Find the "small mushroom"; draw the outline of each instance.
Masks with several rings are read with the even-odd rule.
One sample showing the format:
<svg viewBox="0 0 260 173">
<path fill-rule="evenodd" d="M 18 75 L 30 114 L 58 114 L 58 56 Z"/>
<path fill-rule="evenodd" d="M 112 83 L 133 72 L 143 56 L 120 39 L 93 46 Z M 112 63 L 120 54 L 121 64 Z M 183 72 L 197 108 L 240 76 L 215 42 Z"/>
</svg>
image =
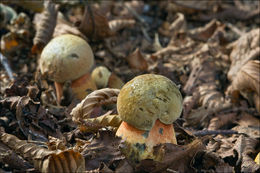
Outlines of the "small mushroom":
<svg viewBox="0 0 260 173">
<path fill-rule="evenodd" d="M 177 143 L 173 126 L 173 122 L 179 117 L 182 111 L 182 96 L 177 86 L 169 79 L 161 75 L 145 74 L 136 77 L 124 85 L 119 94 L 117 102 L 117 108 L 119 115 L 123 121 L 116 132 L 116 136 L 121 137 L 126 143 L 126 147 L 122 150 L 125 155 L 133 161 L 140 161 L 144 159 L 150 159 L 159 160 L 163 157 L 158 153 L 154 155 L 153 147 L 159 144 L 168 143 L 177 144 Z"/>
<path fill-rule="evenodd" d="M 103 66 L 98 66 L 100 67 L 95 68 L 92 72 L 91 76 L 94 81 L 98 89 L 109 87 L 107 88 L 115 88 L 119 89 L 123 87 L 124 83 L 116 74 L 110 72 L 107 68 Z"/>
<path fill-rule="evenodd" d="M 63 84 L 67 81 L 71 81 L 71 85 L 72 91 L 78 99 L 83 99 L 91 91 L 95 90 L 96 86 L 90 75 L 90 70 L 94 63 L 94 58 L 92 50 L 88 44 L 85 40 L 77 36 L 69 34 L 65 34 L 54 38 L 45 46 L 42 52 L 40 60 L 40 69 L 42 74 L 47 77 L 51 80 L 55 82 L 55 86 L 57 95 L 57 99 L 59 104 L 62 96 L 62 92 Z"/>
</svg>

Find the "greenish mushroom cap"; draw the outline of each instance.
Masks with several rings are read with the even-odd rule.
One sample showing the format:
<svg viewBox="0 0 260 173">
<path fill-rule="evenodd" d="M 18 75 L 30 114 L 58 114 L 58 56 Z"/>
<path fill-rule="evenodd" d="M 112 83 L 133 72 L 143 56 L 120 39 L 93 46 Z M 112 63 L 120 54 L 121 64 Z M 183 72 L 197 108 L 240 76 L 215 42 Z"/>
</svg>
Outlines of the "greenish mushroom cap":
<svg viewBox="0 0 260 173">
<path fill-rule="evenodd" d="M 119 94 L 117 102 L 117 109 L 120 117 L 124 121 L 140 130 L 150 130 L 154 125 L 156 120 L 159 119 L 162 123 L 167 124 L 172 124 L 180 115 L 182 111 L 182 96 L 177 86 L 169 79 L 165 77 L 160 75 L 149 74 L 145 74 L 136 77 L 124 85 Z"/>
<path fill-rule="evenodd" d="M 91 78 L 92 76 L 92 78 L 95 82 L 97 87 L 99 88 L 103 88 L 107 87 L 110 75 L 111 75 L 111 72 L 104 66 L 100 66 L 96 68 L 92 71 Z"/>
<path fill-rule="evenodd" d="M 88 43 L 83 39 L 77 36 L 68 34 L 56 37 L 49 42 L 44 48 L 41 55 L 40 62 L 40 68 L 41 72 L 44 76 L 46 75 L 51 80 L 62 83 L 69 80 L 74 80 L 89 72 L 94 63 L 94 58 L 92 50 Z"/>
</svg>

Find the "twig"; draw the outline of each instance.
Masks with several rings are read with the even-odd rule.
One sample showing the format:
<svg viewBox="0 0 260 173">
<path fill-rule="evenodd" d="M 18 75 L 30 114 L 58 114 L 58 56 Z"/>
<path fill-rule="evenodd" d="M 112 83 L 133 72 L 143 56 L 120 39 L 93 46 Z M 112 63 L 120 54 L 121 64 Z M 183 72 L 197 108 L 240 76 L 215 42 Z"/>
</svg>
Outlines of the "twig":
<svg viewBox="0 0 260 173">
<path fill-rule="evenodd" d="M 128 10 L 137 20 L 141 22 L 144 26 L 141 26 L 141 29 L 145 38 L 146 38 L 151 44 L 152 40 L 148 34 L 146 28 L 147 27 L 149 26 L 145 20 L 132 8 L 128 6 L 123 3 L 122 2 L 122 6 Z"/>
<path fill-rule="evenodd" d="M 72 118 L 70 117 L 66 117 L 68 118 L 65 118 L 61 120 L 60 120 L 56 123 L 60 124 L 72 122 Z"/>
<path fill-rule="evenodd" d="M 15 79 L 12 73 L 13 73 L 11 68 L 6 57 L 4 55 L 3 56 L 1 52 L 0 54 L 0 60 L 6 71 L 11 81 L 12 80 L 13 81 Z"/>
<path fill-rule="evenodd" d="M 255 115 L 258 115 L 258 113 L 256 109 L 254 108 L 240 107 L 233 107 L 235 108 L 224 109 L 220 111 L 220 113 L 224 113 L 225 115 L 225 113 L 236 112 L 244 112 Z"/>
<path fill-rule="evenodd" d="M 39 141 L 29 140 L 26 142 L 36 144 L 43 147 L 48 148 L 46 146 L 46 142 Z"/>
<path fill-rule="evenodd" d="M 133 14 L 133 16 L 143 24 L 146 26 L 148 25 L 142 17 L 132 8 L 127 5 L 126 5 L 123 3 L 122 2 L 123 7 L 127 8 L 128 11 Z"/>
<path fill-rule="evenodd" d="M 230 23 L 228 23 L 225 25 L 229 28 L 235 33 L 239 36 L 241 36 L 246 33 L 242 31 L 235 26 Z"/>
<path fill-rule="evenodd" d="M 193 133 L 195 136 L 199 136 L 212 135 L 216 135 L 220 134 L 224 135 L 237 134 L 238 134 L 238 132 L 233 130 L 199 130 L 201 131 L 197 131 Z"/>
<path fill-rule="evenodd" d="M 147 31 L 144 27 L 141 27 L 141 29 L 145 38 L 146 38 L 151 44 L 152 40 L 148 34 Z"/>
</svg>

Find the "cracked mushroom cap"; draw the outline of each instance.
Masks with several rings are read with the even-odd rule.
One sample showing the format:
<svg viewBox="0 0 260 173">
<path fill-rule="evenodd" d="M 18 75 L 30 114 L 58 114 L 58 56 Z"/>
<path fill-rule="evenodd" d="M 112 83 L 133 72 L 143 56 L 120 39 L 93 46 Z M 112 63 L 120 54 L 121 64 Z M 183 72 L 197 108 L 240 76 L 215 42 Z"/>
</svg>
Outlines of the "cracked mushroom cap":
<svg viewBox="0 0 260 173">
<path fill-rule="evenodd" d="M 91 68 L 94 63 L 94 58 L 92 50 L 87 42 L 83 39 L 77 36 L 69 34 L 65 34 L 54 38 L 45 46 L 42 52 L 40 60 L 40 70 L 43 75 L 47 75 L 49 79 L 58 82 L 62 83 L 68 80 L 74 80 L 89 72 Z"/>
<path fill-rule="evenodd" d="M 156 120 L 159 119 L 162 123 L 167 124 L 171 124 L 180 116 L 182 109 L 182 96 L 177 86 L 169 79 L 165 77 L 160 75 L 149 74 L 145 74 L 136 77 L 124 85 L 119 94 L 117 102 L 117 109 L 120 117 L 124 121 L 140 130 L 150 130 L 154 125 Z"/>
</svg>

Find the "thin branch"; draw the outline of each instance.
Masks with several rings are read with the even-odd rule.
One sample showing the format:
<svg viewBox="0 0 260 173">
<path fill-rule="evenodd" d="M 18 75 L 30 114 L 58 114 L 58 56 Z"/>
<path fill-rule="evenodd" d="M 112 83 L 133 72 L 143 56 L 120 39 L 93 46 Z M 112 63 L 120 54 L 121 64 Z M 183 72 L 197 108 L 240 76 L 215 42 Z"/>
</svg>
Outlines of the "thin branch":
<svg viewBox="0 0 260 173">
<path fill-rule="evenodd" d="M 0 60 L 6 71 L 11 81 L 12 79 L 12 81 L 16 78 L 14 78 L 12 70 L 10 66 L 6 57 L 0 52 Z"/>
<path fill-rule="evenodd" d="M 124 7 L 138 20 L 143 24 L 146 26 L 148 25 L 145 21 L 134 9 L 123 3 L 122 2 L 123 7 Z"/>
<path fill-rule="evenodd" d="M 193 133 L 195 136 L 199 136 L 212 135 L 219 135 L 217 134 L 225 135 L 238 134 L 238 132 L 233 130 L 199 130 L 201 131 L 197 131 Z"/>
<path fill-rule="evenodd" d="M 127 5 L 123 3 L 122 2 L 122 6 L 128 10 L 135 18 L 143 24 L 143 26 L 141 26 L 141 29 L 145 38 L 146 38 L 151 44 L 152 40 L 148 34 L 147 31 L 146 27 L 147 27 L 149 26 L 147 22 L 143 19 L 144 18 L 140 16 L 134 9 Z"/>
</svg>

